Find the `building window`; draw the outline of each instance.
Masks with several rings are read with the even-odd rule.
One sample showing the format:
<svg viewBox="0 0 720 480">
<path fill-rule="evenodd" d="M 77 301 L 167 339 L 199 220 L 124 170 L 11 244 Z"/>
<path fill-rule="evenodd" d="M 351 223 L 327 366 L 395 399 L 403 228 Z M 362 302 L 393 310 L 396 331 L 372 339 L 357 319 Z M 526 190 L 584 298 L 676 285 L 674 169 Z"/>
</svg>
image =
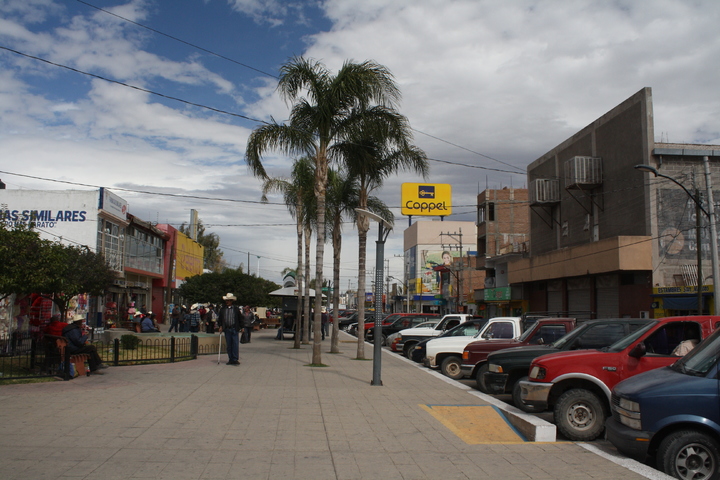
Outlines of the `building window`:
<svg viewBox="0 0 720 480">
<path fill-rule="evenodd" d="M 491 202 L 490 201 L 487 205 L 487 209 L 488 209 L 487 215 L 488 221 L 495 221 L 495 204 Z"/>
<path fill-rule="evenodd" d="M 126 250 L 126 265 L 127 267 L 154 273 L 159 274 L 163 273 L 162 241 L 160 238 L 139 230 L 133 227 L 129 227 L 127 236 L 128 244 Z"/>
<path fill-rule="evenodd" d="M 109 221 L 101 218 L 98 223 L 98 240 L 97 251 L 101 252 L 109 266 L 114 270 L 120 272 L 124 271 L 123 262 L 123 248 L 124 228 Z"/>
</svg>

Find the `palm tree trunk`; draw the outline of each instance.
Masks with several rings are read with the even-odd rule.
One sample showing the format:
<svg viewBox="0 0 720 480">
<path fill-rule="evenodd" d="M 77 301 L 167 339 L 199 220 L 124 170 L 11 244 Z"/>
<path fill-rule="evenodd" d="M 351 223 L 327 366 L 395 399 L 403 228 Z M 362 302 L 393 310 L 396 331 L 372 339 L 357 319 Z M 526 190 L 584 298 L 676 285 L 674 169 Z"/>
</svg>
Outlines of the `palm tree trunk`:
<svg viewBox="0 0 720 480">
<path fill-rule="evenodd" d="M 369 220 L 365 217 L 360 216 L 357 221 L 358 227 L 359 248 L 358 267 L 358 290 L 357 294 L 358 310 L 358 328 L 357 359 L 365 359 L 365 331 L 364 327 L 365 319 L 366 263 L 366 255 L 367 233 L 369 226 Z"/>
<path fill-rule="evenodd" d="M 323 279 L 323 268 L 326 224 L 325 226 L 326 206 L 326 191 L 328 179 L 328 163 L 326 154 L 327 142 L 322 142 L 316 159 L 315 182 L 315 187 L 314 189 L 317 201 L 317 215 L 316 262 L 316 291 L 315 307 L 313 327 L 314 335 L 314 339 L 312 361 L 313 365 L 322 365 L 321 350 L 321 336 L 320 332 L 321 324 L 322 291 Z"/>
<path fill-rule="evenodd" d="M 303 299 L 303 284 L 304 280 L 303 273 L 303 233 L 302 229 L 303 207 L 301 202 L 299 199 L 296 214 L 296 222 L 297 238 L 297 257 L 298 265 L 296 271 L 297 301 L 294 332 L 295 331 L 293 340 L 294 340 L 293 348 L 298 349 L 300 348 L 300 321 L 302 313 Z"/>
<path fill-rule="evenodd" d="M 331 344 L 331 353 L 340 353 L 339 346 L 339 327 L 338 323 L 339 301 L 340 292 L 339 288 L 340 280 L 340 262 L 342 238 L 340 232 L 340 224 L 341 216 L 336 217 L 336 224 L 333 231 L 333 310 L 334 320 L 332 325 Z"/>
<path fill-rule="evenodd" d="M 309 330 L 310 318 L 310 292 L 309 281 L 305 281 L 305 301 L 303 306 L 304 310 L 302 326 L 302 344 L 307 345 L 309 344 L 309 336 L 310 328 Z M 310 226 L 306 225 L 304 230 L 305 232 L 305 276 L 308 280 L 310 276 L 310 247 L 312 230 Z M 317 295 L 317 285 L 316 287 L 316 297 Z"/>
</svg>

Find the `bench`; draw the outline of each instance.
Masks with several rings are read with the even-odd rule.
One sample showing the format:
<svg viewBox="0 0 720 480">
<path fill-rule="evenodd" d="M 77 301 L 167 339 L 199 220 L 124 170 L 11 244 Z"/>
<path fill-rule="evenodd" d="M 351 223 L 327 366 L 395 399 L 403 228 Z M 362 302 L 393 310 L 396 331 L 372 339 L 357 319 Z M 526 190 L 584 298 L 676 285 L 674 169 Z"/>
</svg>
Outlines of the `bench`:
<svg viewBox="0 0 720 480">
<path fill-rule="evenodd" d="M 43 336 L 49 344 L 53 343 L 57 349 L 61 361 L 74 364 L 77 375 L 85 374 L 85 362 L 90 361 L 90 355 L 85 353 L 71 354 L 66 349 L 68 343 L 65 337 L 46 334 Z M 66 366 L 65 370 L 66 376 L 70 369 Z"/>
</svg>

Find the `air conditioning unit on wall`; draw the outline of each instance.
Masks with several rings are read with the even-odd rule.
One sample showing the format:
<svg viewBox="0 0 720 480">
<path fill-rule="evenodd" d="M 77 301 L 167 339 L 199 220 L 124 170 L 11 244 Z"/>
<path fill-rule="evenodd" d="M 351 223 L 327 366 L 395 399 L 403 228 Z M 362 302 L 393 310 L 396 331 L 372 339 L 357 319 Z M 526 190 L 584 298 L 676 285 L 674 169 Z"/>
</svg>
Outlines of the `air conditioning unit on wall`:
<svg viewBox="0 0 720 480">
<path fill-rule="evenodd" d="M 597 187 L 602 184 L 602 160 L 600 157 L 576 156 L 565 162 L 565 170 L 566 188 L 588 189 Z"/>
<path fill-rule="evenodd" d="M 534 179 L 530 185 L 530 192 L 531 204 L 545 204 L 560 203 L 560 190 L 559 181 L 556 179 Z"/>
</svg>

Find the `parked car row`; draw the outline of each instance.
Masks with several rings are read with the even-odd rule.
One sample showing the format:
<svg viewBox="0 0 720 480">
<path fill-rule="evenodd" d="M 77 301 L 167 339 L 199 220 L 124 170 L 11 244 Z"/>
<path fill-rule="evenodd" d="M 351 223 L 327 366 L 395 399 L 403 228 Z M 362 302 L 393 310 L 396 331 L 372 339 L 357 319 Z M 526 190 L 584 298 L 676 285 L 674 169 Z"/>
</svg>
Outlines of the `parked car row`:
<svg viewBox="0 0 720 480">
<path fill-rule="evenodd" d="M 487 320 L 460 315 L 445 315 L 435 326 L 407 328 L 390 335 L 387 341 L 392 350 L 456 379 L 473 377 L 479 390 L 493 395 L 511 394 L 513 403 L 529 413 L 551 410 L 558 431 L 568 439 L 585 441 L 597 438 L 607 430 L 607 437 L 619 451 L 681 479 L 720 479 L 720 361 L 720 317 L 710 316 L 671 317 L 660 319 L 608 319 L 580 321 L 574 318 L 538 318 L 531 326 L 517 317 L 500 317 Z"/>
</svg>

